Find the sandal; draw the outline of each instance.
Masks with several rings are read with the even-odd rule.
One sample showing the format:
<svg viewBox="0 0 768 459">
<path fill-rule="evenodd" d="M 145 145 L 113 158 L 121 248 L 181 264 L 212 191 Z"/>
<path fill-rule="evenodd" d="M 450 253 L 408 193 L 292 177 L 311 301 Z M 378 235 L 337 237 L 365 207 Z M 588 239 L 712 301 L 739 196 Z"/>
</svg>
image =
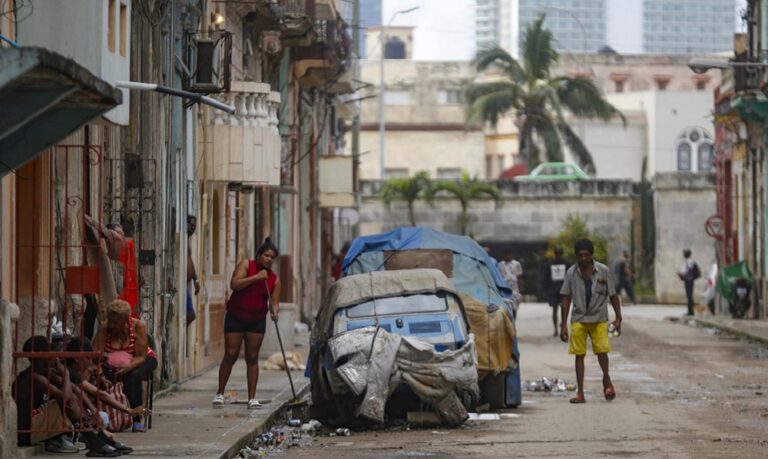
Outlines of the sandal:
<svg viewBox="0 0 768 459">
<path fill-rule="evenodd" d="M 576 396 L 570 399 L 569 402 L 572 404 L 581 404 L 586 403 L 586 401 L 584 395 L 576 395 Z"/>
<path fill-rule="evenodd" d="M 606 401 L 611 401 L 615 399 L 616 395 L 616 393 L 612 383 L 607 384 L 609 385 L 604 385 L 604 394 Z"/>
<path fill-rule="evenodd" d="M 141 422 L 134 422 L 132 426 L 132 432 L 146 432 L 146 426 Z"/>
</svg>

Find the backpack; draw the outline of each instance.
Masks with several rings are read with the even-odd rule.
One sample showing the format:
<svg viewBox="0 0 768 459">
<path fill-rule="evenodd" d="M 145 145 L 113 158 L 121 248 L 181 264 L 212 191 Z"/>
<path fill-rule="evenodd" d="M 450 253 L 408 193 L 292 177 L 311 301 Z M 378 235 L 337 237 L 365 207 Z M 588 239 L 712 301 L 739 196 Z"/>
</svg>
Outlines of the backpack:
<svg viewBox="0 0 768 459">
<path fill-rule="evenodd" d="M 689 275 L 692 280 L 695 280 L 701 277 L 701 273 L 698 264 L 694 262 L 692 267 L 691 267 Z"/>
</svg>

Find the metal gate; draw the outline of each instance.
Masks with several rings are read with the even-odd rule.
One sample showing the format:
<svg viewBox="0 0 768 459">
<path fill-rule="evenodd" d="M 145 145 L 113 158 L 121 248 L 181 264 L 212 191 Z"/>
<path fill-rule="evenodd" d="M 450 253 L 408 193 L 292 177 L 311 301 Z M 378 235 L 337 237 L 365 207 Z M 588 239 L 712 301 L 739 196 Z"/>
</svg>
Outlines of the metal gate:
<svg viewBox="0 0 768 459">
<path fill-rule="evenodd" d="M 126 236 L 134 239 L 137 252 L 139 287 L 139 302 L 138 309 L 141 319 L 145 321 L 152 331 L 156 327 L 155 317 L 156 295 L 155 286 L 156 264 L 156 214 L 157 210 L 156 191 L 156 160 L 142 158 L 138 155 L 126 154 L 124 158 L 107 158 L 104 162 L 106 178 L 103 206 L 106 221 L 120 224 Z"/>
<path fill-rule="evenodd" d="M 102 290 L 101 239 L 99 232 L 102 212 L 102 147 L 94 145 L 58 145 L 17 171 L 16 208 L 16 302 L 22 311 L 14 332 L 13 374 L 17 375 L 34 361 L 48 368 L 42 374 L 55 383 L 54 369 L 65 359 L 76 364 L 90 362 L 100 356 L 98 352 L 66 351 L 68 343 L 80 338 L 79 349 L 83 349 L 83 341 L 89 321 L 101 320 L 103 308 L 95 300 Z M 49 421 L 32 422 L 30 413 L 30 428 L 19 426 L 18 433 L 45 437 L 60 431 Z M 63 408 L 48 403 L 40 415 L 46 418 L 65 416 Z M 15 385 L 14 396 L 18 402 L 21 392 L 36 390 L 31 378 Z M 25 406 L 20 401 L 18 409 L 34 413 L 33 406 Z M 51 400 L 51 387 L 49 383 L 47 397 Z M 33 397 L 28 397 L 29 403 L 33 405 Z M 24 346 L 28 339 L 32 346 Z"/>
</svg>

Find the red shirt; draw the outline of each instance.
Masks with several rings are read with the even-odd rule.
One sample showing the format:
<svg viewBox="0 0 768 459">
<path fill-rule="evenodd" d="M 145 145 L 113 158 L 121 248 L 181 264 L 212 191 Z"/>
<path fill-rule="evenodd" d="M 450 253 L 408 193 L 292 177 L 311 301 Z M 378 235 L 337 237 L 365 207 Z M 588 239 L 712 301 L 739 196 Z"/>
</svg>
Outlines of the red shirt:
<svg viewBox="0 0 768 459">
<path fill-rule="evenodd" d="M 268 312 L 269 298 L 277 281 L 277 277 L 275 273 L 268 269 L 268 280 L 256 282 L 240 290 L 233 292 L 227 303 L 227 311 L 232 314 L 239 320 L 248 322 L 260 320 L 265 318 Z M 246 276 L 250 277 L 259 273 L 262 269 L 258 267 L 255 260 L 249 260 L 248 270 Z"/>
</svg>

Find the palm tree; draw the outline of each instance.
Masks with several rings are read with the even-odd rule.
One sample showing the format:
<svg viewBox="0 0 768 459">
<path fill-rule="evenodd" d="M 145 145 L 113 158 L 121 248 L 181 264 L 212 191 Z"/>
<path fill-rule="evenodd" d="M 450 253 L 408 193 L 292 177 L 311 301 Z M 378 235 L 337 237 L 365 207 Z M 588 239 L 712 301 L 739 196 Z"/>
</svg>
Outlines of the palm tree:
<svg viewBox="0 0 768 459">
<path fill-rule="evenodd" d="M 416 226 L 414 212 L 414 203 L 417 198 L 429 188 L 430 181 L 426 172 L 422 171 L 417 173 L 413 177 L 403 178 L 392 178 L 387 180 L 379 191 L 379 195 L 386 207 L 389 208 L 393 200 L 400 199 L 407 201 L 409 218 L 411 226 Z"/>
<path fill-rule="evenodd" d="M 467 114 L 467 123 L 489 122 L 495 127 L 499 119 L 511 112 L 515 117 L 519 132 L 519 152 L 531 170 L 542 160 L 540 146 L 544 146 L 546 161 L 563 161 L 563 144 L 567 145 L 582 169 L 589 174 L 595 174 L 595 166 L 590 153 L 582 141 L 565 121 L 564 112 L 568 111 L 577 116 L 594 117 L 607 121 L 618 115 L 626 126 L 626 120 L 620 112 L 603 98 L 595 84 L 586 77 L 554 76 L 551 71 L 558 60 L 558 54 L 553 47 L 553 34 L 542 26 L 546 15 L 542 15 L 528 26 L 523 37 L 522 62 L 517 61 L 505 51 L 498 47 L 480 51 L 474 61 L 477 71 L 482 72 L 492 68 L 501 71 L 501 78 L 473 84 L 467 90 L 466 94 L 469 107 Z"/>
<path fill-rule="evenodd" d="M 479 181 L 476 177 L 470 178 L 469 174 L 464 173 L 460 180 L 441 180 L 433 184 L 425 193 L 425 197 L 428 202 L 432 203 L 436 194 L 441 191 L 445 191 L 458 199 L 461 205 L 461 211 L 460 222 L 462 235 L 467 235 L 469 227 L 468 208 L 471 201 L 485 196 L 493 198 L 498 207 L 501 203 L 501 191 L 493 184 Z"/>
</svg>

